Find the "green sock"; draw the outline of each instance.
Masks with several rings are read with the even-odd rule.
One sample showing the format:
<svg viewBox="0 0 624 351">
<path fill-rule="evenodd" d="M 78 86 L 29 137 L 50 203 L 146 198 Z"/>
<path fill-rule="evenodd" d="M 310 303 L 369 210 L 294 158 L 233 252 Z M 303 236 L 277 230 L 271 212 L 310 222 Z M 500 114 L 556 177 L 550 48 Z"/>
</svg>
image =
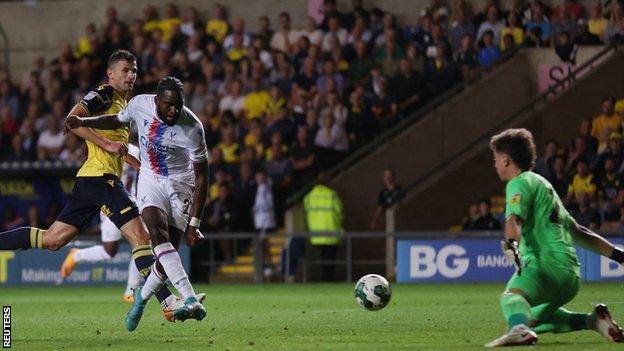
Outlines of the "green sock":
<svg viewBox="0 0 624 351">
<path fill-rule="evenodd" d="M 558 308 L 552 315 L 542 322 L 539 323 L 533 330 L 538 334 L 550 332 L 555 333 L 565 333 L 580 330 L 588 329 L 588 319 L 591 314 L 571 312 L 563 308 Z"/>
<path fill-rule="evenodd" d="M 503 314 L 505 319 L 507 323 L 510 328 L 516 325 L 523 324 L 528 325 L 531 318 L 531 309 L 529 304 L 524 297 L 518 294 L 506 294 L 502 297 L 500 302 Z"/>
</svg>

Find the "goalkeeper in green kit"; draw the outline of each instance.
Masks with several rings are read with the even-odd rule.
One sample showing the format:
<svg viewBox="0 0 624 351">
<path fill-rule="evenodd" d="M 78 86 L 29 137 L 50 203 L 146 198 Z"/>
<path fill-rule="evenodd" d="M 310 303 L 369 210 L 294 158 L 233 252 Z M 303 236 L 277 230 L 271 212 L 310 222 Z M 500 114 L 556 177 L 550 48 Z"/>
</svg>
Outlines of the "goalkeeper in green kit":
<svg viewBox="0 0 624 351">
<path fill-rule="evenodd" d="M 548 332 L 563 333 L 581 330 L 595 330 L 610 342 L 624 342 L 623 331 L 612 318 L 606 306 L 602 304 L 597 305 L 591 313 L 580 313 L 567 310 L 561 307 L 572 300 L 579 290 L 580 280 L 580 266 L 573 243 L 612 259 L 620 264 L 624 263 L 624 252 L 592 231 L 580 225 L 569 215 L 551 184 L 543 177 L 531 171 L 535 163 L 536 155 L 532 134 L 527 129 L 509 129 L 493 137 L 489 144 L 494 154 L 495 167 L 499 177 L 506 182 L 506 208 L 505 239 L 501 242 L 504 253 L 511 262 L 515 263 L 516 271 L 509 281 L 500 301 L 503 314 L 509 328 L 503 336 L 485 345 L 489 347 L 536 344 L 539 334 Z"/>
</svg>

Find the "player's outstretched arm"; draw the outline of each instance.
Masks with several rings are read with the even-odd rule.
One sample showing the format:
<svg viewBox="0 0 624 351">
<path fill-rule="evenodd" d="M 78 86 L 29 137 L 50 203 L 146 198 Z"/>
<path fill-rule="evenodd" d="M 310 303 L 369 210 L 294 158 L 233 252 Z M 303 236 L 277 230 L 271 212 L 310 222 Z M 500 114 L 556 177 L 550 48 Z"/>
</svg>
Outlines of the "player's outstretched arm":
<svg viewBox="0 0 624 351">
<path fill-rule="evenodd" d="M 119 121 L 116 114 L 112 114 L 108 115 L 103 115 L 95 117 L 84 118 L 74 115 L 69 115 L 66 121 L 66 125 L 71 129 L 83 127 L 100 129 L 107 130 L 113 130 L 121 128 L 125 125 L 123 122 Z"/>
<path fill-rule="evenodd" d="M 84 107 L 79 104 L 77 104 L 69 113 L 65 121 L 66 132 L 70 131 L 84 140 L 88 140 L 108 151 L 122 156 L 127 153 L 127 147 L 124 143 L 112 141 L 96 133 L 91 129 L 85 126 L 76 125 L 74 121 L 84 119 L 81 117 L 87 117 L 88 113 Z"/>
<path fill-rule="evenodd" d="M 598 234 L 574 221 L 571 226 L 571 231 L 572 237 L 575 243 L 584 248 L 591 251 L 612 259 L 620 264 L 624 264 L 624 251 L 616 247 L 610 242 Z"/>
<path fill-rule="evenodd" d="M 203 236 L 199 230 L 200 222 L 206 201 L 207 193 L 208 163 L 206 161 L 192 163 L 195 176 L 195 189 L 194 189 L 192 205 L 190 214 L 191 216 L 186 232 L 187 243 L 192 246 L 202 240 Z"/>
</svg>

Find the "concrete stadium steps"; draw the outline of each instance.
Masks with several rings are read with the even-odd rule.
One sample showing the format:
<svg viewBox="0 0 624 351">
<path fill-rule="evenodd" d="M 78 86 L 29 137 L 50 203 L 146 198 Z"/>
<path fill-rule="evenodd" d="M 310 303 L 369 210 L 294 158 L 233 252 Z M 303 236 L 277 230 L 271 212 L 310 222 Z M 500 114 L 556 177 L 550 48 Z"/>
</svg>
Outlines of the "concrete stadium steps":
<svg viewBox="0 0 624 351">
<path fill-rule="evenodd" d="M 241 282 L 253 282 L 253 277 L 255 272 L 253 252 L 253 247 L 250 247 L 246 252 L 236 257 L 233 263 L 221 265 L 211 277 L 211 282 L 230 283 Z M 281 263 L 281 255 L 285 242 L 285 236 L 276 236 L 268 238 L 269 246 L 269 250 L 272 264 L 274 269 L 280 267 Z"/>
</svg>

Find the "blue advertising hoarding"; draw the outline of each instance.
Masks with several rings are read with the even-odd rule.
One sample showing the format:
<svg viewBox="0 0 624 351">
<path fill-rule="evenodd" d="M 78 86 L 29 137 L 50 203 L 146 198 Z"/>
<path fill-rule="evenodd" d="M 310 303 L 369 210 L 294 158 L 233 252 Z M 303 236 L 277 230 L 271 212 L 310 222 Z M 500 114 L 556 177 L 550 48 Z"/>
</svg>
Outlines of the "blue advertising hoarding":
<svg viewBox="0 0 624 351">
<path fill-rule="evenodd" d="M 128 276 L 128 269 L 131 259 L 131 249 L 128 243 L 120 243 L 119 251 L 111 261 L 96 263 L 82 263 L 76 266 L 75 270 L 69 278 L 62 281 L 60 275 L 60 267 L 70 248 L 66 247 L 56 252 L 44 250 L 9 251 L 0 251 L 0 286 L 65 284 L 74 285 L 115 284 L 125 284 Z M 188 273 L 190 267 L 190 251 L 187 245 L 181 245 L 179 252 L 184 266 Z"/>
<path fill-rule="evenodd" d="M 500 239 L 469 239 L 465 240 L 397 240 L 397 282 L 503 282 L 507 281 L 514 271 L 513 265 L 507 260 L 500 247 Z M 624 281 L 624 267 L 608 259 L 581 248 L 577 248 L 577 253 L 581 262 L 581 273 L 583 281 Z M 618 245 L 624 245 L 624 238 L 610 238 L 609 240 Z"/>
</svg>

